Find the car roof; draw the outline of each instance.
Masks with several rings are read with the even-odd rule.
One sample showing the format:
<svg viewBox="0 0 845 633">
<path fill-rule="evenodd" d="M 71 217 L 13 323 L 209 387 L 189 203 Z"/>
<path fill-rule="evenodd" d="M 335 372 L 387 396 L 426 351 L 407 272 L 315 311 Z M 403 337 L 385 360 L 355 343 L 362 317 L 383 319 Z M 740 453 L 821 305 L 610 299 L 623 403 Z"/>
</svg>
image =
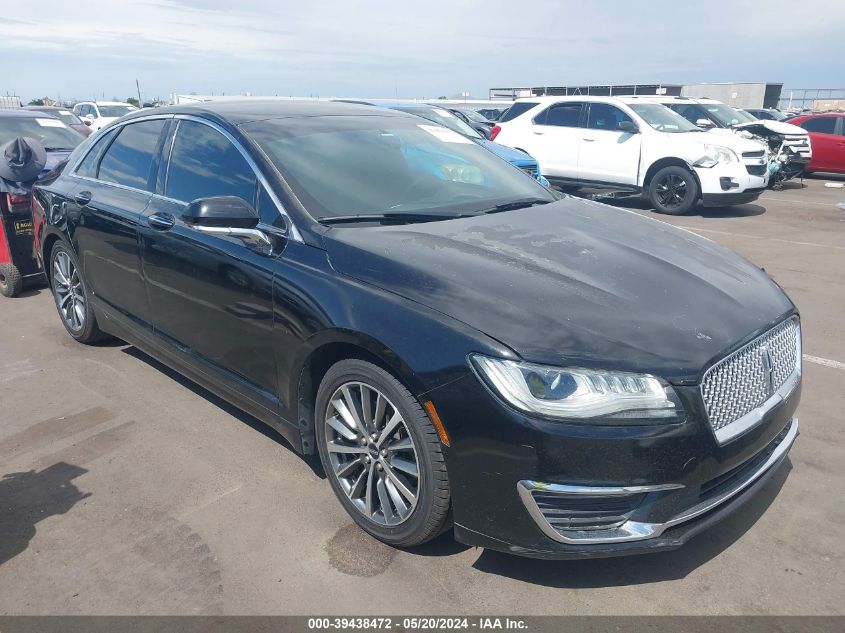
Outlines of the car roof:
<svg viewBox="0 0 845 633">
<path fill-rule="evenodd" d="M 25 110 L 47 112 L 64 110 L 69 112 L 70 108 L 66 108 L 62 106 L 43 106 L 29 105 L 24 107 Z"/>
<path fill-rule="evenodd" d="M 333 101 L 334 103 L 361 104 L 380 107 L 390 109 L 413 109 L 417 108 L 424 109 L 436 108 L 449 109 L 448 106 L 416 101 L 411 101 L 384 99 L 338 99 Z"/>
<path fill-rule="evenodd" d="M 7 118 L 37 118 L 45 116 L 53 117 L 49 113 L 41 112 L 35 110 L 21 109 L 16 109 L 14 110 L 0 110 L 0 117 Z"/>
<path fill-rule="evenodd" d="M 558 96 L 550 96 L 526 97 L 517 99 L 514 103 L 536 103 L 540 105 L 544 105 L 562 102 L 584 102 L 607 103 L 617 103 L 631 104 L 641 102 L 648 100 L 655 103 L 660 103 L 659 98 L 651 96 L 644 97 L 624 95 L 616 95 L 612 96 L 608 95 L 571 95 L 565 96 L 562 95 Z"/>
<path fill-rule="evenodd" d="M 233 99 L 163 107 L 152 110 L 146 109 L 131 113 L 121 120 L 158 115 L 179 114 L 202 116 L 222 119 L 236 125 L 258 120 L 320 116 L 405 116 L 401 113 L 393 113 L 360 103 L 354 103 L 327 101 L 247 98 L 239 100 Z"/>
</svg>

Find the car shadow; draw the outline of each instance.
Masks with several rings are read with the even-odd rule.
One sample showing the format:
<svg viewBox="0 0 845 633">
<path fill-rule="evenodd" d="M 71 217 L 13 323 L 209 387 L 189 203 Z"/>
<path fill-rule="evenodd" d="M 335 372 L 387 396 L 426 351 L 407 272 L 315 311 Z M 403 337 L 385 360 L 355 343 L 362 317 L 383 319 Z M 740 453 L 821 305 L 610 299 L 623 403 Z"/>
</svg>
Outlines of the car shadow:
<svg viewBox="0 0 845 633">
<path fill-rule="evenodd" d="M 674 216 L 657 213 L 648 200 L 638 197 L 599 198 L 595 198 L 595 200 L 612 206 L 647 211 L 657 218 L 685 217 L 698 216 L 704 218 L 735 218 L 759 216 L 766 213 L 766 208 L 760 205 L 751 203 L 733 206 L 717 207 L 705 207 L 699 204 L 688 213 L 683 216 Z"/>
<path fill-rule="evenodd" d="M 203 387 L 133 346 L 129 345 L 121 351 L 147 364 L 224 411 L 241 422 L 270 439 L 282 445 L 292 453 L 300 457 L 316 476 L 322 479 L 327 478 L 323 469 L 318 455 L 303 455 L 297 452 L 289 442 L 279 433 L 271 427 Z"/>
<path fill-rule="evenodd" d="M 813 172 L 813 173 L 805 175 L 804 178 L 805 179 L 820 181 L 845 182 L 845 174 L 834 173 L 830 172 Z"/>
<path fill-rule="evenodd" d="M 90 496 L 90 493 L 82 493 L 71 481 L 89 471 L 82 468 L 62 461 L 37 472 L 35 470 L 4 474 L 0 479 L 0 565 L 26 550 L 31 540 L 36 533 L 36 524 L 49 517 L 67 512 L 78 502 Z"/>
<path fill-rule="evenodd" d="M 484 550 L 472 567 L 479 571 L 502 576 L 528 583 L 557 588 L 597 588 L 646 584 L 681 579 L 720 554 L 743 536 L 765 512 L 780 491 L 792 467 L 788 457 L 753 498 L 727 518 L 692 539 L 679 549 L 660 553 L 613 558 L 558 561 L 529 559 L 491 550 Z"/>
</svg>

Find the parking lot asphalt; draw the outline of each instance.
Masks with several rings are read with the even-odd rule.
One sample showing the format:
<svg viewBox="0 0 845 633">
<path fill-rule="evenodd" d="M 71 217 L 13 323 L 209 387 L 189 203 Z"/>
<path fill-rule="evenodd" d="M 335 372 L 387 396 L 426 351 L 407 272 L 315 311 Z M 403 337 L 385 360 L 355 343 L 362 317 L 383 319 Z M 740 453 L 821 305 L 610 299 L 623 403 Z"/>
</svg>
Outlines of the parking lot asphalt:
<svg viewBox="0 0 845 633">
<path fill-rule="evenodd" d="M 685 218 L 657 216 L 636 200 L 613 202 L 721 242 L 762 266 L 784 287 L 802 311 L 805 361 L 800 435 L 789 460 L 754 500 L 733 516 L 674 552 L 620 559 L 551 562 L 526 559 L 457 545 L 449 533 L 421 549 L 400 552 L 378 543 L 353 526 L 325 482 L 317 460 L 296 455 L 277 434 L 133 348 L 115 341 L 91 348 L 77 344 L 65 334 L 47 290 L 31 290 L 24 298 L 0 301 L 0 614 L 845 614 L 842 573 L 845 568 L 845 432 L 845 212 L 835 206 L 845 198 L 845 189 L 824 188 L 824 183 L 845 180 L 818 177 L 765 193 L 756 203 L 724 209 L 700 209 Z"/>
</svg>

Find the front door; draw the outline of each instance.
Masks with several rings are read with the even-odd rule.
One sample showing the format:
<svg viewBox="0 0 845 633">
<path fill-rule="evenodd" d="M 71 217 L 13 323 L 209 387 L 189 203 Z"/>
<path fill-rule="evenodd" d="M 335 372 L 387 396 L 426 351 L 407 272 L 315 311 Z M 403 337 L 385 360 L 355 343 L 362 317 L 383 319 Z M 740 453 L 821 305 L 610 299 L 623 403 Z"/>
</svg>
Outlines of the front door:
<svg viewBox="0 0 845 633">
<path fill-rule="evenodd" d="M 845 131 L 836 127 L 845 117 L 829 116 L 817 116 L 802 122 L 800 126 L 809 132 L 812 152 L 812 157 L 810 166 L 812 170 L 823 171 L 828 170 L 840 172 L 845 168 L 845 136 L 842 135 Z"/>
<path fill-rule="evenodd" d="M 277 241 L 274 249 L 266 249 L 247 244 L 239 238 L 204 232 L 182 221 L 181 216 L 190 200 L 223 195 L 240 197 L 255 208 L 258 185 L 255 173 L 241 153 L 226 136 L 212 126 L 192 120 L 178 120 L 169 160 L 160 179 L 164 196 L 155 196 L 149 206 L 141 231 L 143 265 L 157 338 L 208 377 L 233 388 L 241 395 L 273 412 L 278 412 L 278 392 L 276 360 L 272 339 L 273 319 L 272 281 L 274 259 L 284 245 Z"/>
<path fill-rule="evenodd" d="M 637 133 L 623 132 L 618 129 L 620 122 L 634 122 L 626 113 L 616 106 L 605 103 L 589 103 L 586 127 L 580 130 L 580 144 L 578 152 L 578 179 L 603 183 L 637 185 L 638 176 L 642 135 Z"/>
</svg>

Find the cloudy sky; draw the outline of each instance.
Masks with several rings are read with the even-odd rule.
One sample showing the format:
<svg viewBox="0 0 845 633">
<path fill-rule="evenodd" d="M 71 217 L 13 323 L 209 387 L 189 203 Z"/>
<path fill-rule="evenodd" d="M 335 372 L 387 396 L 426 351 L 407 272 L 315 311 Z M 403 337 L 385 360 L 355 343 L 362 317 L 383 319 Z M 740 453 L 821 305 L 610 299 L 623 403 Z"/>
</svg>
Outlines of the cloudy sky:
<svg viewBox="0 0 845 633">
<path fill-rule="evenodd" d="M 350 96 L 449 97 L 464 91 L 485 99 L 489 87 L 598 83 L 759 81 L 782 82 L 788 87 L 845 87 L 845 7 L 842 0 L 708 0 L 692 3 L 681 0 L 599 1 L 399 0 L 119 0 L 100 2 L 57 0 L 4 0 L 0 9 L 0 94 L 15 93 L 28 100 L 40 96 L 84 99 L 134 96 L 137 77 L 144 100 L 173 93 Z"/>
</svg>

